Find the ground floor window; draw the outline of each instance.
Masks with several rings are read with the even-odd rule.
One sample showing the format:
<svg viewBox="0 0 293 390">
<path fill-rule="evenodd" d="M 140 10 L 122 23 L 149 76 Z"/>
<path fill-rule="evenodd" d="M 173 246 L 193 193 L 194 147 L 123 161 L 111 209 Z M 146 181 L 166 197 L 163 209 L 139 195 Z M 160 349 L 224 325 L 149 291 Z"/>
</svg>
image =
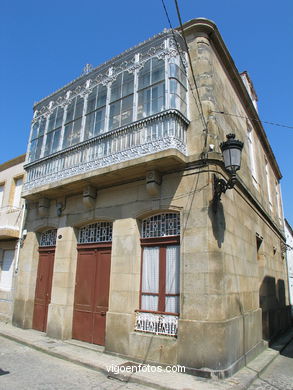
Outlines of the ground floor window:
<svg viewBox="0 0 293 390">
<path fill-rule="evenodd" d="M 140 307 L 136 314 L 136 321 L 135 330 L 138 331 L 158 334 L 170 336 L 176 336 L 178 329 L 180 286 L 180 215 L 177 213 L 161 213 L 142 220 L 142 236 L 141 240 L 142 252 L 141 280 L 140 301 Z"/>
<path fill-rule="evenodd" d="M 142 249 L 141 295 L 140 308 L 142 310 L 166 313 L 179 313 L 180 274 L 180 215 L 176 213 L 161 213 L 142 220 L 142 237 L 141 241 Z"/>
<path fill-rule="evenodd" d="M 155 245 L 153 246 L 143 246 L 141 296 L 141 309 L 144 310 L 158 312 L 179 313 L 179 284 L 180 250 L 180 245 L 165 244 Z"/>
</svg>

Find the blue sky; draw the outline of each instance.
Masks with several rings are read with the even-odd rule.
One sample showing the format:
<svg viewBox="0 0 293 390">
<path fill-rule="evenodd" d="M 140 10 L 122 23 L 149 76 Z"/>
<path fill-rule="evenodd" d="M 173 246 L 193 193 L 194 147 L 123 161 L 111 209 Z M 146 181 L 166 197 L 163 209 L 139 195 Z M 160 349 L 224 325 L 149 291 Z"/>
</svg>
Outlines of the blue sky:
<svg viewBox="0 0 293 390">
<path fill-rule="evenodd" d="M 89 63 L 96 66 L 134 45 L 163 30 L 168 24 L 162 5 L 161 0 L 88 1 L 64 0 L 46 2 L 31 0 L 24 1 L 2 0 L 0 19 L 0 47 L 1 57 L 0 82 L 1 146 L 0 163 L 25 152 L 29 132 L 33 103 L 48 95 L 80 75 L 85 64 Z M 261 119 L 293 126 L 292 105 L 293 75 L 293 26 L 292 22 L 293 4 L 292 0 L 282 0 L 278 2 L 259 0 L 235 1 L 229 0 L 202 2 L 187 0 L 178 0 L 183 22 L 198 17 L 205 17 L 213 20 L 217 25 L 239 71 L 248 70 L 259 98 L 259 112 Z M 282 187 L 285 215 L 293 227 L 293 130 L 264 124 L 267 134 L 283 175 Z M 177 26 L 178 22 L 173 0 L 165 0 L 173 26 Z"/>
</svg>

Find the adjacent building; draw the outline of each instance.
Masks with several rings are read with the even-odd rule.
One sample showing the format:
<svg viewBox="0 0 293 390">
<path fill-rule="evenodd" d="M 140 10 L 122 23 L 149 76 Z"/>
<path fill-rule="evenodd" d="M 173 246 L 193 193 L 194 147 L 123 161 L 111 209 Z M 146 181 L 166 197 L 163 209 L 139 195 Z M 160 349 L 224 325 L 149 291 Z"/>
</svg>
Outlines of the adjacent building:
<svg viewBox="0 0 293 390">
<path fill-rule="evenodd" d="M 17 265 L 20 246 L 21 231 L 24 217 L 24 205 L 21 196 L 24 174 L 23 166 L 25 159 L 25 155 L 22 155 L 0 165 L 0 320 L 7 321 L 11 321 L 13 309 L 13 301 L 14 287 L 15 269 Z"/>
<path fill-rule="evenodd" d="M 286 252 L 287 258 L 288 275 L 289 289 L 289 294 L 291 306 L 291 312 L 293 317 L 293 264 L 293 230 L 286 218 L 285 219 L 285 231 L 287 254 Z"/>
<path fill-rule="evenodd" d="M 213 372 L 219 376 L 230 375 L 259 353 L 264 347 L 263 338 L 269 340 L 290 325 L 286 264 L 283 251 L 285 239 L 279 182 L 281 174 L 261 122 L 249 119 L 258 117 L 252 84 L 247 74 L 240 76 L 215 24 L 207 19 L 195 19 L 184 24 L 184 37 L 177 31 L 166 30 L 93 69 L 35 104 L 25 167 L 27 178 L 23 191 L 28 207 L 25 229 L 27 234 L 20 252 L 18 281 L 12 323 L 23 328 L 33 328 L 59 339 L 72 338 L 105 346 L 106 351 L 140 361 L 164 364 L 180 364 L 200 374 Z M 230 132 L 244 143 L 241 167 L 236 185 L 221 196 L 215 207 L 214 196 L 214 177 L 228 180 L 229 176 L 224 167 L 220 146 Z M 184 38 L 191 58 L 190 64 Z"/>
</svg>

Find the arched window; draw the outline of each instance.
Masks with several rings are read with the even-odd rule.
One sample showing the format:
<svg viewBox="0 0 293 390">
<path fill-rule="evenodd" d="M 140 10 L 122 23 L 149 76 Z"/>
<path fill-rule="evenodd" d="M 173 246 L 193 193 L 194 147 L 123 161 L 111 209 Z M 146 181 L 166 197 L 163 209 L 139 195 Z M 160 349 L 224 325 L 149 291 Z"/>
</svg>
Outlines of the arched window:
<svg viewBox="0 0 293 390">
<path fill-rule="evenodd" d="M 78 242 L 79 244 L 92 243 L 107 242 L 111 242 L 112 240 L 112 222 L 98 222 L 96 223 L 87 225 L 79 229 Z"/>
<path fill-rule="evenodd" d="M 142 262 L 141 289 L 140 306 L 140 310 L 153 312 L 179 314 L 180 271 L 180 215 L 177 213 L 162 213 L 142 220 L 142 235 L 141 244 L 143 249 Z"/>
<path fill-rule="evenodd" d="M 40 245 L 41 247 L 54 246 L 56 245 L 56 243 L 57 229 L 49 229 L 51 230 L 47 230 L 41 233 L 40 238 Z"/>
</svg>

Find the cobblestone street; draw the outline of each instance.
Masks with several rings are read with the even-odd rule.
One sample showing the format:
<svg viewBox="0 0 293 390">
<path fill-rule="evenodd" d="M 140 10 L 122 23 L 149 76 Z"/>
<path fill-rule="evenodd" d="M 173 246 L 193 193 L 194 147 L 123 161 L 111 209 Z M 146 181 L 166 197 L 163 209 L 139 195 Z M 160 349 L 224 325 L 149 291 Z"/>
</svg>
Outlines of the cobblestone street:
<svg viewBox="0 0 293 390">
<path fill-rule="evenodd" d="M 14 342 L 0 337 L 0 390 L 28 390 L 82 390 L 146 390 L 151 388 L 140 385 L 127 383 L 116 380 L 109 379 L 103 374 L 80 366 L 51 356 Z"/>
<path fill-rule="evenodd" d="M 258 379 L 250 386 L 248 390 L 293 390 L 293 341 L 291 341 L 287 347 L 283 351 L 280 356 L 278 356 L 260 376 L 260 379 Z"/>
</svg>

